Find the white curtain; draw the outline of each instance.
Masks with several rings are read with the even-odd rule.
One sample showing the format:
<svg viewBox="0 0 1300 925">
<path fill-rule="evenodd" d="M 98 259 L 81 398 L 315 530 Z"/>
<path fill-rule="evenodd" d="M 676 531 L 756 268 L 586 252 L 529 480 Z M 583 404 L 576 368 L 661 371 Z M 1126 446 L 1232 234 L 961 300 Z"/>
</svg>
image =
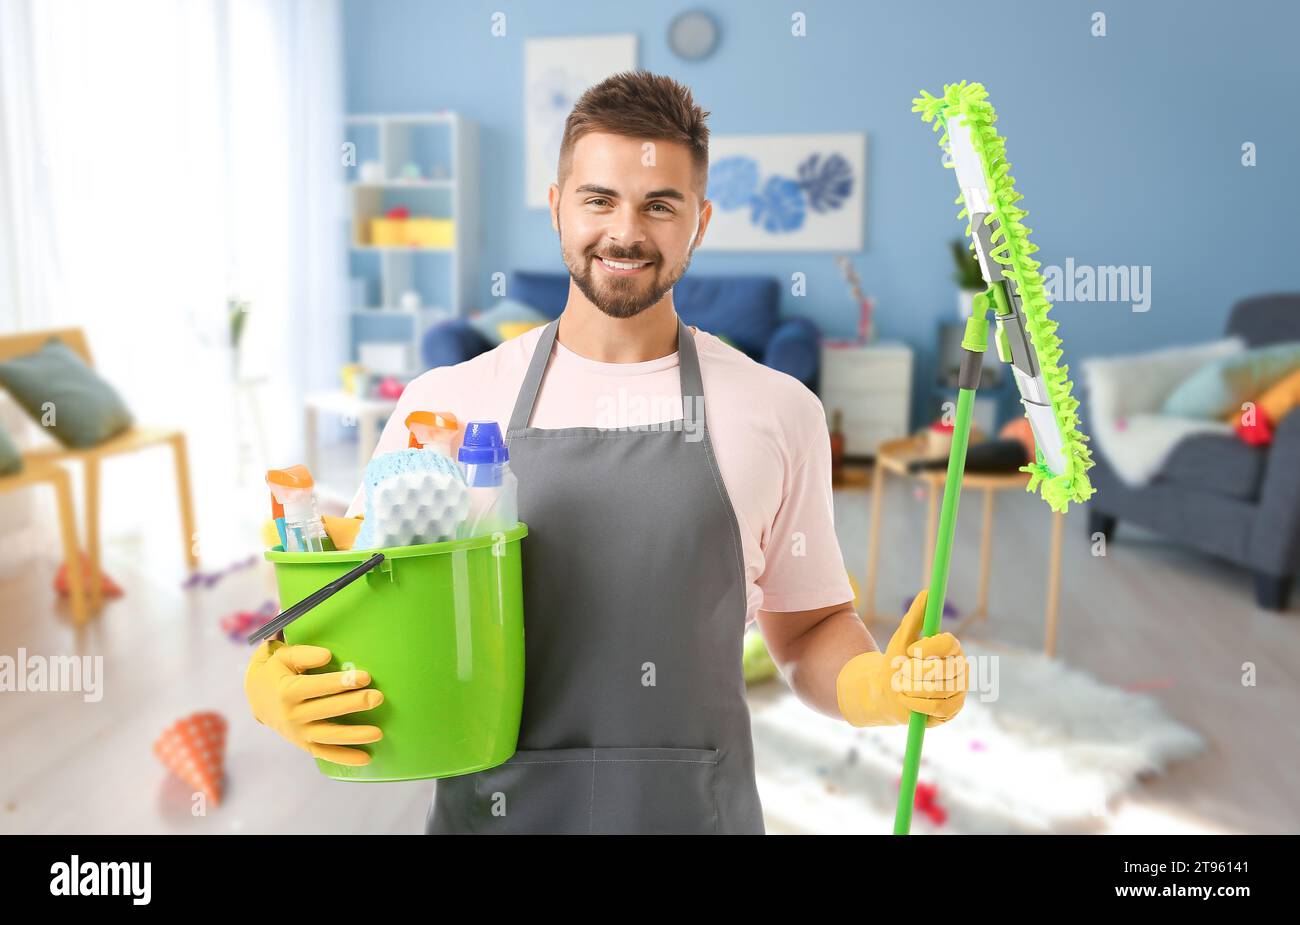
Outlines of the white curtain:
<svg viewBox="0 0 1300 925">
<path fill-rule="evenodd" d="M 243 375 L 267 380 L 245 391 L 258 400 L 270 446 L 268 463 L 286 465 L 301 460 L 301 398 L 305 390 L 337 382 L 339 364 L 346 362 L 345 263 L 341 162 L 342 68 L 337 0 L 140 0 L 136 2 L 0 0 L 0 330 L 77 326 L 86 329 L 97 368 L 116 386 L 142 424 L 181 424 L 190 433 L 197 491 L 233 467 L 234 392 L 228 352 L 227 299 L 238 296 L 252 305 L 243 338 Z"/>
<path fill-rule="evenodd" d="M 50 195 L 44 115 L 36 101 L 39 94 L 37 66 L 29 39 L 33 32 L 31 3 L 0 0 L 0 330 L 12 330 L 22 327 L 27 313 L 52 303 L 57 258 L 49 211 Z"/>
</svg>

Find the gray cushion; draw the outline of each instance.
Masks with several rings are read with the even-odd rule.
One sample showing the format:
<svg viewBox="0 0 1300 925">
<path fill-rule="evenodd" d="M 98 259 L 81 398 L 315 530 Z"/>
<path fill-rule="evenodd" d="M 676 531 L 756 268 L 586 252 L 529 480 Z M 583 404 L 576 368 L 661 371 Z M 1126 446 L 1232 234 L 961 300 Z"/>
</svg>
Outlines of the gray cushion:
<svg viewBox="0 0 1300 925">
<path fill-rule="evenodd" d="M 1236 437 L 1213 434 L 1198 434 L 1185 439 L 1178 444 L 1162 468 L 1158 478 L 1181 486 L 1244 501 L 1257 500 L 1268 455 L 1266 449 L 1249 445 Z"/>
<path fill-rule="evenodd" d="M 0 383 L 39 425 L 66 447 L 83 448 L 95 446 L 130 427 L 134 420 L 117 392 L 88 366 L 77 353 L 57 338 L 52 338 L 34 352 L 0 363 Z"/>
<path fill-rule="evenodd" d="M 1144 487 L 1132 488 L 1124 483 L 1100 455 L 1089 475 L 1097 492 L 1089 502 L 1092 509 L 1117 517 L 1121 525 L 1131 523 L 1175 539 L 1209 555 L 1223 557 L 1235 562 L 1254 565 L 1248 555 L 1251 527 L 1257 508 L 1255 504 L 1199 490 L 1161 478 L 1154 479 Z"/>
<path fill-rule="evenodd" d="M 23 465 L 22 457 L 17 447 L 5 429 L 0 426 L 0 476 L 9 475 L 19 472 Z"/>
</svg>

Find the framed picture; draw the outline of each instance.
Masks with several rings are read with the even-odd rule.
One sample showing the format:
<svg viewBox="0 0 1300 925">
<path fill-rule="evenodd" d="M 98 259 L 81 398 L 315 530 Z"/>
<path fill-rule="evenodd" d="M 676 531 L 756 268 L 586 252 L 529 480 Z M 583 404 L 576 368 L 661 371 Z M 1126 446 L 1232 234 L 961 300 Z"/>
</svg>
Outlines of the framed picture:
<svg viewBox="0 0 1300 925">
<path fill-rule="evenodd" d="M 713 136 L 710 145 L 710 165 L 707 196 L 713 203 L 713 215 L 701 249 L 760 251 L 861 251 L 864 228 L 866 137 L 863 133 Z"/>
<path fill-rule="evenodd" d="M 534 38 L 526 39 L 524 52 L 525 106 L 525 205 L 529 208 L 547 208 L 549 184 L 556 182 L 556 170 L 565 121 L 574 104 L 586 89 L 615 73 L 635 69 L 637 50 L 636 34 L 582 37 Z"/>
</svg>

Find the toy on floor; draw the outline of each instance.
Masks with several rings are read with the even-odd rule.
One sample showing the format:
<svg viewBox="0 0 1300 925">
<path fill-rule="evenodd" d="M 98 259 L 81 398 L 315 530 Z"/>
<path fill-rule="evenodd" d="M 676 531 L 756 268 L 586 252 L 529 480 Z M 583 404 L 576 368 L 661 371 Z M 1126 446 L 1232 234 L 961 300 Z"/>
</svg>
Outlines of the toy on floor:
<svg viewBox="0 0 1300 925">
<path fill-rule="evenodd" d="M 229 574 L 244 569 L 252 567 L 259 561 L 258 556 L 252 555 L 246 559 L 235 562 L 223 569 L 211 572 L 193 571 L 182 583 L 182 587 L 187 590 L 201 585 L 206 588 L 211 586 Z"/>
<path fill-rule="evenodd" d="M 916 791 L 915 808 L 924 815 L 928 817 L 934 826 L 939 827 L 945 823 L 947 818 L 947 811 L 937 804 L 938 784 L 918 783 Z"/>
<path fill-rule="evenodd" d="M 928 818 L 935 827 L 939 827 L 946 823 L 947 817 L 947 811 L 937 803 L 938 791 L 938 785 L 921 782 L 917 782 L 914 797 L 914 808 L 924 816 Z M 901 778 L 895 781 L 896 785 L 901 783 Z"/>
<path fill-rule="evenodd" d="M 251 631 L 264 624 L 276 615 L 278 608 L 275 601 L 268 600 L 256 611 L 237 611 L 222 618 L 220 622 L 221 628 L 232 641 L 243 643 L 245 638 Z"/>
<path fill-rule="evenodd" d="M 101 565 L 100 574 L 101 595 L 105 598 L 118 598 L 124 595 L 123 589 L 110 577 L 103 570 Z M 53 586 L 58 595 L 66 597 L 70 594 L 67 581 L 67 565 L 65 561 L 60 567 L 54 579 Z M 83 587 L 88 584 L 90 571 L 88 557 L 83 553 L 80 558 Z"/>
<path fill-rule="evenodd" d="M 946 153 L 945 165 L 954 168 L 963 208 L 957 218 L 968 217 L 967 233 L 987 289 L 975 296 L 972 315 L 967 319 L 958 380 L 957 409 L 922 633 L 931 637 L 940 630 L 973 406 L 989 334 L 989 310 L 997 324 L 993 338 L 999 360 L 1010 365 L 1034 437 L 1035 461 L 1021 468 L 1030 475 L 1026 491 L 1039 490 L 1053 511 L 1065 512 L 1070 502 L 1083 502 L 1094 493 L 1086 472 L 1093 464 L 1086 437 L 1078 428 L 1078 399 L 1074 398 L 1056 331 L 1058 324 L 1047 317 L 1051 307 L 1033 254 L 1037 249 L 1021 221 L 1028 213 L 1015 204 L 1023 197 L 1015 191 L 1003 140 L 994 129 L 995 115 L 982 84 L 963 82 L 946 85 L 938 98 L 924 91 L 913 102 L 913 110 L 943 133 L 939 143 Z M 893 833 L 909 833 L 927 717 L 912 711 Z"/>
<path fill-rule="evenodd" d="M 470 496 L 461 468 L 447 456 L 432 449 L 409 447 L 376 456 L 367 464 L 363 480 L 365 503 L 365 514 L 353 548 L 360 550 L 441 542 L 455 539 L 459 528 L 469 513 Z"/>
<path fill-rule="evenodd" d="M 222 795 L 224 770 L 223 766 L 227 727 L 226 719 L 219 713 L 209 711 L 196 713 L 176 721 L 163 732 L 153 745 L 154 753 L 164 765 L 198 792 L 202 792 L 214 805 L 219 805 Z"/>
<path fill-rule="evenodd" d="M 747 686 L 777 677 L 779 672 L 767 649 L 762 634 L 755 628 L 745 634 L 742 652 L 743 679 Z"/>
</svg>

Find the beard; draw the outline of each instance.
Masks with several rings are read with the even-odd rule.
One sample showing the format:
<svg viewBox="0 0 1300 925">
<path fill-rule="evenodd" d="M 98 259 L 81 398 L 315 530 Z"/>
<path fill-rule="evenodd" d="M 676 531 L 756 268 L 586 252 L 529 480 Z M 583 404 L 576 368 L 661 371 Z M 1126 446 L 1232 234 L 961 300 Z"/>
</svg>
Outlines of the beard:
<svg viewBox="0 0 1300 925">
<path fill-rule="evenodd" d="M 621 249 L 607 247 L 603 249 L 610 258 L 634 261 L 653 260 L 652 264 L 635 277 L 621 277 L 605 274 L 598 280 L 595 273 L 596 247 L 574 258 L 564 249 L 562 227 L 560 233 L 562 258 L 572 278 L 585 297 L 602 312 L 611 317 L 621 319 L 631 318 L 657 303 L 668 293 L 687 270 L 695 248 L 693 243 L 681 262 L 674 267 L 664 268 L 661 255 L 654 257 L 646 255 L 638 247 L 626 252 Z"/>
</svg>

